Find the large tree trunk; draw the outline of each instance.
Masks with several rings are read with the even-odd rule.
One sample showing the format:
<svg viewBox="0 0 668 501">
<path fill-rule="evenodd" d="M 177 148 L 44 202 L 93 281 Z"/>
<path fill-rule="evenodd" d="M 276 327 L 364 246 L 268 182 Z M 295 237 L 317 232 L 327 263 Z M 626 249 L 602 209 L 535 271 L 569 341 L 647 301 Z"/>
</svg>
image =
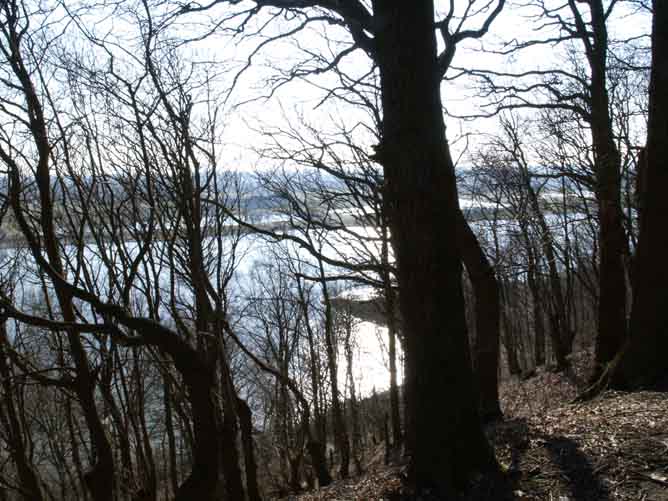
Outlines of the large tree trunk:
<svg viewBox="0 0 668 501">
<path fill-rule="evenodd" d="M 666 384 L 668 374 L 668 281 L 668 266 L 664 263 L 668 250 L 668 233 L 665 227 L 665 218 L 668 211 L 668 103 L 668 5 L 664 0 L 653 0 L 652 57 L 648 133 L 646 152 L 647 156 L 643 211 L 641 218 L 634 276 L 634 291 L 631 318 L 631 337 L 613 369 L 611 385 L 620 389 L 636 389 Z"/>
<path fill-rule="evenodd" d="M 223 410 L 222 424 L 220 423 L 221 444 L 220 454 L 225 483 L 225 491 L 229 499 L 236 499 L 245 500 L 246 496 L 240 466 L 240 458 L 237 443 L 240 417 L 238 407 L 239 398 L 234 383 L 224 344 L 221 336 L 219 348 L 221 352 L 218 358 L 219 373 L 220 377 L 218 390 L 221 398 Z M 251 469 L 247 473 L 254 476 L 255 471 Z M 246 407 L 245 411 L 250 414 L 250 408 Z M 252 446 L 249 453 L 253 455 Z M 252 416 L 248 416 L 248 420 L 252 420 Z M 254 463 L 254 456 L 252 462 Z"/>
<path fill-rule="evenodd" d="M 184 360 L 174 360 L 188 390 L 188 394 L 192 409 L 194 442 L 193 463 L 190 474 L 179 488 L 174 501 L 187 501 L 196 499 L 204 501 L 218 499 L 216 492 L 218 484 L 220 468 L 219 458 L 221 441 L 217 410 L 212 393 L 214 388 L 214 376 L 213 371 L 204 367 L 201 361 L 194 362 L 193 360 L 186 361 L 184 356 Z M 197 354 L 191 353 L 188 358 L 196 358 Z"/>
<path fill-rule="evenodd" d="M 376 39 L 384 118 L 379 156 L 385 168 L 385 195 L 392 237 L 397 251 L 400 309 L 404 323 L 407 369 L 406 377 L 408 414 L 407 443 L 411 454 L 410 477 L 418 488 L 434 488 L 443 496 L 454 496 L 454 491 L 465 487 L 475 472 L 494 469 L 496 465 L 492 451 L 483 434 L 474 384 L 464 312 L 459 249 L 456 244 L 458 205 L 453 165 L 446 142 L 440 95 L 440 78 L 437 68 L 433 1 L 407 2 L 396 0 L 374 0 L 373 7 L 378 26 Z"/>
<path fill-rule="evenodd" d="M 591 122 L 597 185 L 596 192 L 599 214 L 599 242 L 600 248 L 598 330 L 596 342 L 596 374 L 615 356 L 621 347 L 626 336 L 626 281 L 624 261 L 626 242 L 621 205 L 621 159 L 615 141 L 609 107 L 609 99 L 606 83 L 607 53 L 608 39 L 604 7 L 601 0 L 596 0 L 590 3 L 594 44 L 588 53 L 591 70 Z"/>
<path fill-rule="evenodd" d="M 328 485 L 331 483 L 332 479 L 326 464 L 325 449 L 320 441 L 316 439 L 310 430 L 309 418 L 307 414 L 303 427 L 306 434 L 306 445 L 311 459 L 312 467 L 318 481 L 318 486 L 323 487 Z"/>
<path fill-rule="evenodd" d="M 255 454 L 253 437 L 252 412 L 246 401 L 239 397 L 237 399 L 237 409 L 239 417 L 242 445 L 244 457 L 244 466 L 246 482 L 246 489 L 249 501 L 258 501 L 262 500 L 259 488 L 257 476 L 257 464 L 255 458 Z"/>
<path fill-rule="evenodd" d="M 499 288 L 495 273 L 478 241 L 476 236 L 460 211 L 457 220 L 457 238 L 463 261 L 466 268 L 473 287 L 475 299 L 475 313 L 476 333 L 473 349 L 473 360 L 474 372 L 480 397 L 480 410 L 483 421 L 492 421 L 502 417 L 499 401 L 498 387 L 500 308 Z"/>
</svg>

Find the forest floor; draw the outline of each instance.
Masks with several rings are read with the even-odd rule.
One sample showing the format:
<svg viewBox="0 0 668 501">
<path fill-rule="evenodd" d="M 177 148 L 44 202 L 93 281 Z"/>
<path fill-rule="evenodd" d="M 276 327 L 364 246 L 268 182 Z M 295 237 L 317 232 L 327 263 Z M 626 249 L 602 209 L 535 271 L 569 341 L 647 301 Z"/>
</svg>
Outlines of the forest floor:
<svg viewBox="0 0 668 501">
<path fill-rule="evenodd" d="M 487 432 L 509 485 L 508 498 L 523 501 L 668 501 L 668 394 L 648 392 L 631 393 L 607 392 L 592 401 L 576 404 L 570 403 L 582 387 L 587 354 L 583 352 L 573 358 L 573 369 L 568 375 L 542 371 L 525 380 L 510 380 L 502 383 L 500 393 L 505 419 L 488 427 Z M 286 498 L 290 501 L 390 501 L 409 498 L 402 496 L 401 478 L 404 470 L 402 466 L 384 466 L 380 460 L 369 465 L 366 473 L 358 477 L 336 482 L 326 488 Z"/>
</svg>

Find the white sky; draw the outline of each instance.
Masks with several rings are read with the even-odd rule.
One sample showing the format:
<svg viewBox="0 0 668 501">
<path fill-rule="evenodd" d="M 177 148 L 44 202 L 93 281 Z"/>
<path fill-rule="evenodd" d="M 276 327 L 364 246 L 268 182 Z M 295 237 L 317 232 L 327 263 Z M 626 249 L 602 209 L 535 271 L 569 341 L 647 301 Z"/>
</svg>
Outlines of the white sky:
<svg viewBox="0 0 668 501">
<path fill-rule="evenodd" d="M 294 81 L 277 90 L 271 99 L 261 99 L 272 87 L 271 81 L 282 71 L 292 68 L 296 62 L 304 60 L 305 51 L 334 53 L 351 40 L 344 28 L 317 23 L 294 36 L 269 43 L 254 58 L 253 63 L 236 82 L 236 87 L 225 108 L 223 141 L 225 145 L 221 150 L 221 163 L 233 169 L 252 169 L 267 163 L 259 160 L 255 151 L 267 141 L 258 131 L 264 127 L 283 126 L 287 123 L 296 124 L 300 117 L 325 129 L 331 128 L 334 116 L 348 124 L 366 120 L 365 115 L 352 107 L 332 100 L 317 107 L 325 95 L 325 90 L 337 81 L 330 73 L 309 78 L 310 82 Z M 537 25 L 530 17 L 537 10 L 518 7 L 519 2 L 510 1 L 492 25 L 490 31 L 483 39 L 467 41 L 458 48 L 452 67 L 489 68 L 505 71 L 518 71 L 564 67 L 564 47 L 537 46 L 512 57 L 497 56 L 481 51 L 497 48 L 505 41 L 532 38 L 532 31 Z M 294 27 L 295 23 L 275 19 L 257 37 L 243 37 L 223 29 L 180 50 L 187 60 L 210 63 L 215 62 L 221 96 L 225 94 L 235 76 L 260 41 Z M 133 55 L 132 42 L 141 27 L 131 13 L 122 17 L 93 10 L 81 18 L 80 27 L 107 39 L 118 41 L 119 47 Z M 481 102 L 469 78 L 443 84 L 443 102 L 448 111 L 456 116 L 471 114 Z M 241 10 L 254 4 L 248 1 L 232 8 L 220 7 L 203 14 L 186 16 L 169 30 L 172 35 L 196 37 L 210 30 L 212 24 L 234 9 Z M 649 15 L 633 15 L 628 7 L 621 1 L 616 6 L 610 28 L 612 39 L 649 33 Z M 497 119 L 478 119 L 471 121 L 447 118 L 448 136 L 456 159 L 468 142 L 457 140 L 461 135 L 492 133 L 497 127 Z M 344 59 L 341 66 L 350 74 L 360 75 L 369 70 L 370 63 L 363 51 L 359 50 Z M 267 19 L 267 14 L 250 20 L 245 27 L 250 31 L 257 30 Z M 484 12 L 466 23 L 465 28 L 478 28 L 484 17 Z M 437 12 L 446 13 L 449 1 L 436 0 Z M 468 2 L 457 0 L 456 12 L 460 14 Z M 146 15 L 139 9 L 136 16 L 142 19 Z M 467 144 L 472 148 L 477 144 L 475 139 Z M 485 5 L 484 1 L 476 0 L 475 5 Z M 556 0 L 544 0 L 548 4 L 556 4 Z M 153 13 L 158 19 L 160 11 Z M 371 142 L 368 137 L 360 140 Z M 78 2 L 85 6 L 89 2 Z"/>
<path fill-rule="evenodd" d="M 249 158 L 253 164 L 254 155 L 248 151 L 263 141 L 252 129 L 263 125 L 279 125 L 289 121 L 295 122 L 297 115 L 304 115 L 306 119 L 325 128 L 331 123 L 330 114 L 343 116 L 349 123 L 364 118 L 355 110 L 337 103 L 329 103 L 316 109 L 315 105 L 323 98 L 324 91 L 302 82 L 293 82 L 284 87 L 271 99 L 245 105 L 237 113 L 230 117 L 229 139 L 241 162 Z M 537 11 L 518 8 L 515 2 L 510 2 L 493 24 L 489 33 L 481 40 L 468 41 L 459 47 L 452 67 L 489 68 L 512 72 L 525 71 L 529 69 L 544 70 L 556 67 L 564 68 L 564 47 L 538 46 L 511 57 L 490 54 L 482 51 L 500 47 L 503 42 L 515 39 L 526 39 L 532 36 L 531 29 L 537 26 L 527 17 Z M 267 47 L 256 59 L 258 65 L 242 79 L 240 88 L 235 94 L 236 100 L 243 100 L 252 95 L 259 95 L 267 91 L 267 79 L 276 73 L 271 67 L 287 68 L 295 57 L 295 41 L 284 40 Z M 469 114 L 482 102 L 471 87 L 471 80 L 461 80 L 443 85 L 443 103 L 451 114 L 458 116 Z M 610 40 L 648 34 L 650 29 L 649 16 L 634 14 L 621 2 L 614 10 L 614 19 L 610 24 Z M 484 134 L 494 132 L 498 123 L 496 118 L 469 121 L 447 118 L 448 138 L 451 142 L 456 159 L 467 142 L 456 139 L 465 134 Z M 369 66 L 369 61 L 362 51 L 358 51 L 344 61 L 345 71 L 364 73 Z M 300 35 L 298 42 L 304 47 L 326 50 L 322 38 L 316 31 L 319 26 Z M 333 81 L 327 74 L 310 79 L 322 88 Z M 345 40 L 346 34 L 334 30 L 333 38 L 339 37 Z M 475 139 L 469 147 L 475 146 Z"/>
</svg>

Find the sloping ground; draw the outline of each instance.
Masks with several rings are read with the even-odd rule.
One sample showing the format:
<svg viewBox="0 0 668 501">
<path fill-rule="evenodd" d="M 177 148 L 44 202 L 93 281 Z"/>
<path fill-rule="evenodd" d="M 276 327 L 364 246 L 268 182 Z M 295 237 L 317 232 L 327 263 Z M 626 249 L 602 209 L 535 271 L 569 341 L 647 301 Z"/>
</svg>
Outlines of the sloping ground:
<svg viewBox="0 0 668 501">
<path fill-rule="evenodd" d="M 629 500 L 668 501 L 668 394 L 646 392 L 630 394 L 608 392 L 598 399 L 584 404 L 563 406 L 548 412 L 542 416 L 510 419 L 496 426 L 491 434 L 499 459 L 512 481 L 515 498 L 521 500 L 596 501 Z"/>
<path fill-rule="evenodd" d="M 500 394 L 507 420 L 489 427 L 488 433 L 510 485 L 511 499 L 524 501 L 668 501 L 668 394 L 651 392 L 629 393 L 608 392 L 590 402 L 575 405 L 567 403 L 576 395 L 583 378 L 586 356 L 582 355 L 573 360 L 573 370 L 567 375 L 542 372 L 525 381 L 511 381 L 502 387 Z M 360 501 L 389 501 L 404 499 L 401 495 L 401 467 L 376 465 L 361 477 L 339 482 L 320 490 L 286 498 L 291 501 L 355 500 Z"/>
<path fill-rule="evenodd" d="M 397 466 L 376 466 L 360 477 L 337 481 L 322 489 L 284 498 L 283 501 L 347 501 L 351 500 L 362 501 L 383 501 L 392 499 L 401 489 L 401 474 L 402 468 Z"/>
<path fill-rule="evenodd" d="M 504 413 L 509 419 L 523 417 L 541 416 L 550 410 L 572 401 L 586 386 L 589 370 L 593 363 L 593 356 L 588 351 L 583 351 L 569 356 L 570 367 L 566 372 L 558 373 L 540 368 L 529 378 L 512 378 L 504 380 L 500 383 L 499 394 L 500 402 Z"/>
</svg>

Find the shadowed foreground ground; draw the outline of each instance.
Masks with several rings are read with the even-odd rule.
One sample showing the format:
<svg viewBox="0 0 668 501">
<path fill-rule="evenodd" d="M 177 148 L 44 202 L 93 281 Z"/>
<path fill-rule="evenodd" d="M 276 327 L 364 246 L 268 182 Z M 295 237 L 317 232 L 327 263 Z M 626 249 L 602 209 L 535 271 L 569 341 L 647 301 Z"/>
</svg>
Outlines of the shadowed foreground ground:
<svg viewBox="0 0 668 501">
<path fill-rule="evenodd" d="M 506 415 L 505 421 L 490 426 L 487 430 L 509 484 L 509 498 L 522 501 L 668 501 L 668 394 L 648 392 L 632 393 L 608 392 L 590 402 L 575 405 L 567 403 L 576 395 L 580 380 L 575 372 L 568 375 L 540 372 L 526 381 L 513 380 L 506 382 L 501 389 L 502 404 Z M 284 498 L 291 501 L 352 500 L 367 501 L 404 499 L 401 482 L 403 466 L 385 466 L 378 460 L 372 461 L 365 475 L 345 481 L 339 481 L 324 489 Z"/>
</svg>

